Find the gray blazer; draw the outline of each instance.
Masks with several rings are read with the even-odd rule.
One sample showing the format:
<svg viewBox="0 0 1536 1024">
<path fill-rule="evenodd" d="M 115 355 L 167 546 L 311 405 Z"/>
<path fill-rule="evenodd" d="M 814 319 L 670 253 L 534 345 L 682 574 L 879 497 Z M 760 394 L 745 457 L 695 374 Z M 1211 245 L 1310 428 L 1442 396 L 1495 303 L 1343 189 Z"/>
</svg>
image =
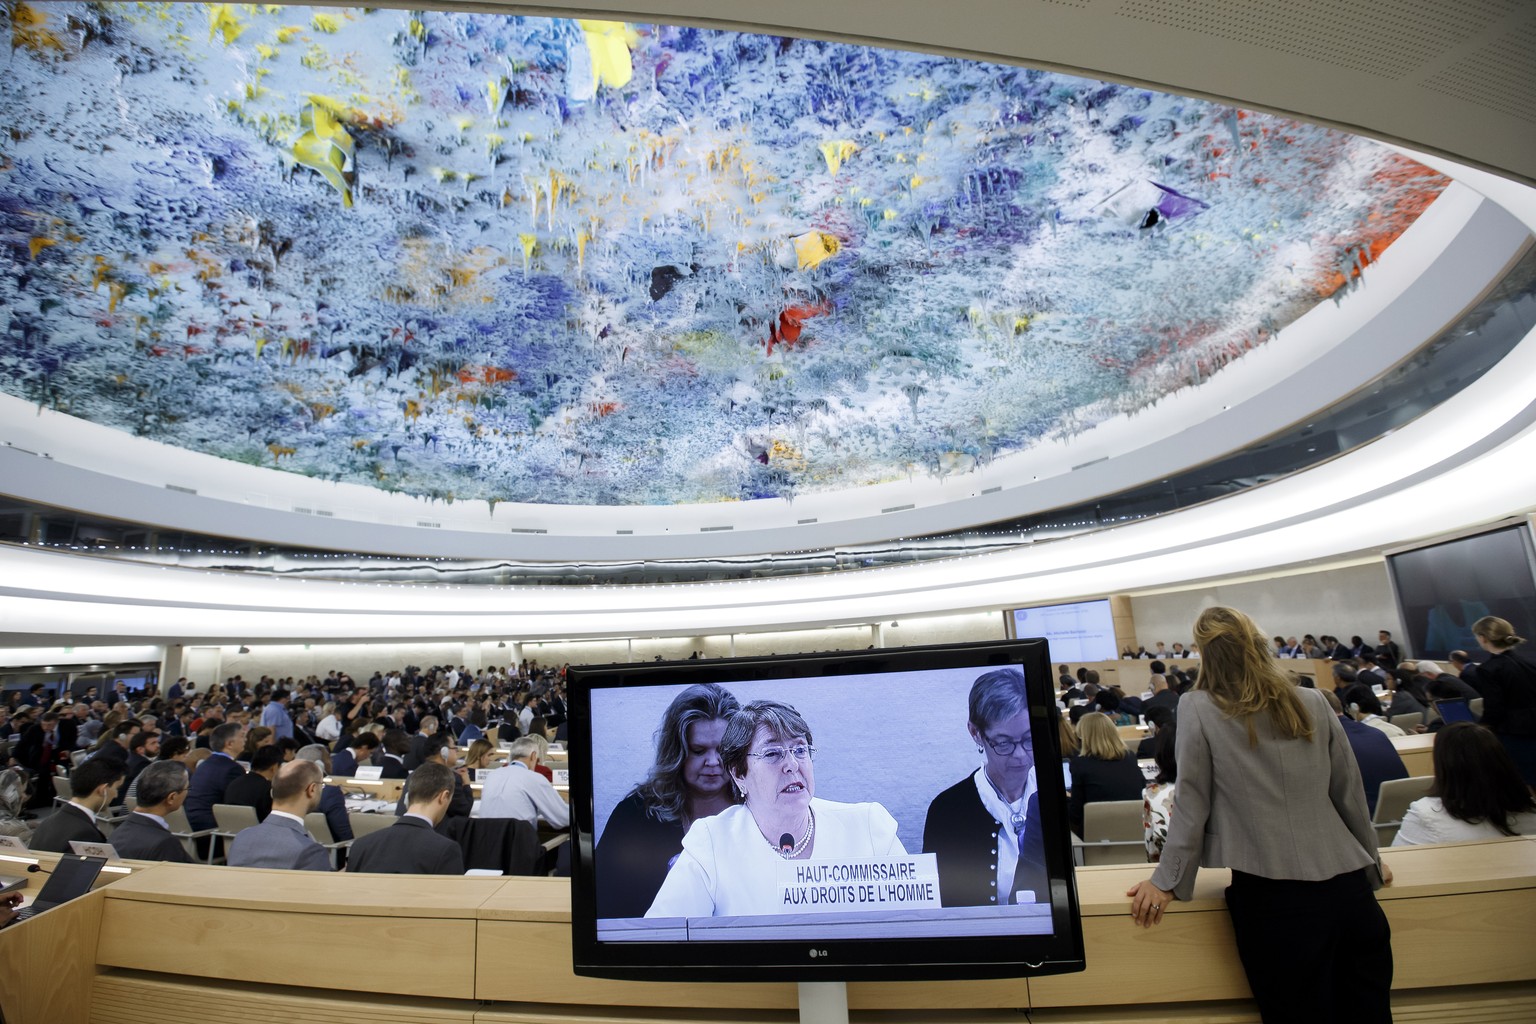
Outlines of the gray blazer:
<svg viewBox="0 0 1536 1024">
<path fill-rule="evenodd" d="M 326 850 L 308 834 L 302 825 L 278 814 L 270 814 L 261 824 L 242 830 L 234 837 L 226 860 L 229 866 L 327 871 L 333 870 Z"/>
<path fill-rule="evenodd" d="M 1271 879 L 1322 880 L 1367 867 L 1373 889 L 1382 884 L 1376 833 L 1371 824 L 1359 768 L 1340 722 L 1317 690 L 1297 689 L 1315 730 L 1311 741 L 1278 738 L 1266 716 L 1254 717 L 1258 745 L 1250 748 L 1245 722 L 1224 716 L 1206 692 L 1194 689 L 1181 698 L 1176 745 L 1177 780 L 1167 842 L 1151 883 L 1185 901 L 1191 898 L 1199 866 L 1226 867 Z"/>
</svg>

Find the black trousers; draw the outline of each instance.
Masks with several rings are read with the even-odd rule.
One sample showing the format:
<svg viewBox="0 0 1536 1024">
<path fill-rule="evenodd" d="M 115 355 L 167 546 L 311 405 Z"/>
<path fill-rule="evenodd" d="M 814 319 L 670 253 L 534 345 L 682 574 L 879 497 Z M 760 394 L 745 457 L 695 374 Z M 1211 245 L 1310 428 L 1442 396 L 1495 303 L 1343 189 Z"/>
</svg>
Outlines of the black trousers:
<svg viewBox="0 0 1536 1024">
<path fill-rule="evenodd" d="M 1235 932 L 1238 952 L 1264 1024 L 1343 1024 L 1391 1024 L 1390 991 L 1393 967 L 1389 925 L 1362 869 L 1322 881 L 1270 879 L 1233 870 L 1226 897 Z"/>
</svg>

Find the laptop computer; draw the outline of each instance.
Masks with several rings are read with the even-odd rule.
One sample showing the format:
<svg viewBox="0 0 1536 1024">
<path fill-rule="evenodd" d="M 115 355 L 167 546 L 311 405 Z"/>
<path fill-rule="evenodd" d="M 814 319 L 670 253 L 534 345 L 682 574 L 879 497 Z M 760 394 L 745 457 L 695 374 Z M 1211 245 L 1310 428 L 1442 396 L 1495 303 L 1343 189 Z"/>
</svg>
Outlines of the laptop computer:
<svg viewBox="0 0 1536 1024">
<path fill-rule="evenodd" d="M 1464 699 L 1448 699 L 1435 701 L 1434 706 L 1444 722 L 1448 724 L 1455 722 L 1474 722 L 1478 720 L 1471 710 L 1468 702 Z"/>
<path fill-rule="evenodd" d="M 89 892 L 106 861 L 100 858 L 62 855 L 35 900 L 18 913 L 18 922 L 56 907 Z"/>
</svg>

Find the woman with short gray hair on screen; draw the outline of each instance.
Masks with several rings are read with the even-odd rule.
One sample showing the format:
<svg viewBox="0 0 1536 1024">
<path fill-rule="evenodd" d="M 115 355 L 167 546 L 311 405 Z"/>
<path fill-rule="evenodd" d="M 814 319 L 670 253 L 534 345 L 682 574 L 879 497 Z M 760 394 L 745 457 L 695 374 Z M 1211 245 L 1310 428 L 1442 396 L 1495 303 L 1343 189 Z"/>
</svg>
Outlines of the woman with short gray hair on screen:
<svg viewBox="0 0 1536 1024">
<path fill-rule="evenodd" d="M 749 703 L 732 716 L 719 746 L 723 766 L 743 802 L 693 824 L 683 841 L 683 848 L 645 917 L 652 918 L 763 915 L 783 913 L 777 889 L 777 865 L 784 860 L 809 859 L 845 861 L 881 860 L 905 856 L 894 818 L 879 803 L 841 803 L 815 798 L 814 748 L 810 726 L 794 707 L 778 701 L 760 700 Z"/>
</svg>

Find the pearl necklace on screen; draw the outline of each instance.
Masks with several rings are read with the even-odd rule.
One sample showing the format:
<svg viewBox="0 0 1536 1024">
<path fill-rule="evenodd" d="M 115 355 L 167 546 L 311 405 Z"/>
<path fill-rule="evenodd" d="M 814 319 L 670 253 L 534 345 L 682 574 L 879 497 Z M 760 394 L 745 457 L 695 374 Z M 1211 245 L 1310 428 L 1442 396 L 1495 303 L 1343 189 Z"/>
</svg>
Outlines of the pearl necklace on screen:
<svg viewBox="0 0 1536 1024">
<path fill-rule="evenodd" d="M 815 828 L 815 822 L 814 813 L 808 808 L 807 828 L 803 838 L 788 852 L 783 851 L 779 845 L 764 837 L 770 847 L 784 859 L 794 859 L 803 853 L 814 836 Z"/>
</svg>

